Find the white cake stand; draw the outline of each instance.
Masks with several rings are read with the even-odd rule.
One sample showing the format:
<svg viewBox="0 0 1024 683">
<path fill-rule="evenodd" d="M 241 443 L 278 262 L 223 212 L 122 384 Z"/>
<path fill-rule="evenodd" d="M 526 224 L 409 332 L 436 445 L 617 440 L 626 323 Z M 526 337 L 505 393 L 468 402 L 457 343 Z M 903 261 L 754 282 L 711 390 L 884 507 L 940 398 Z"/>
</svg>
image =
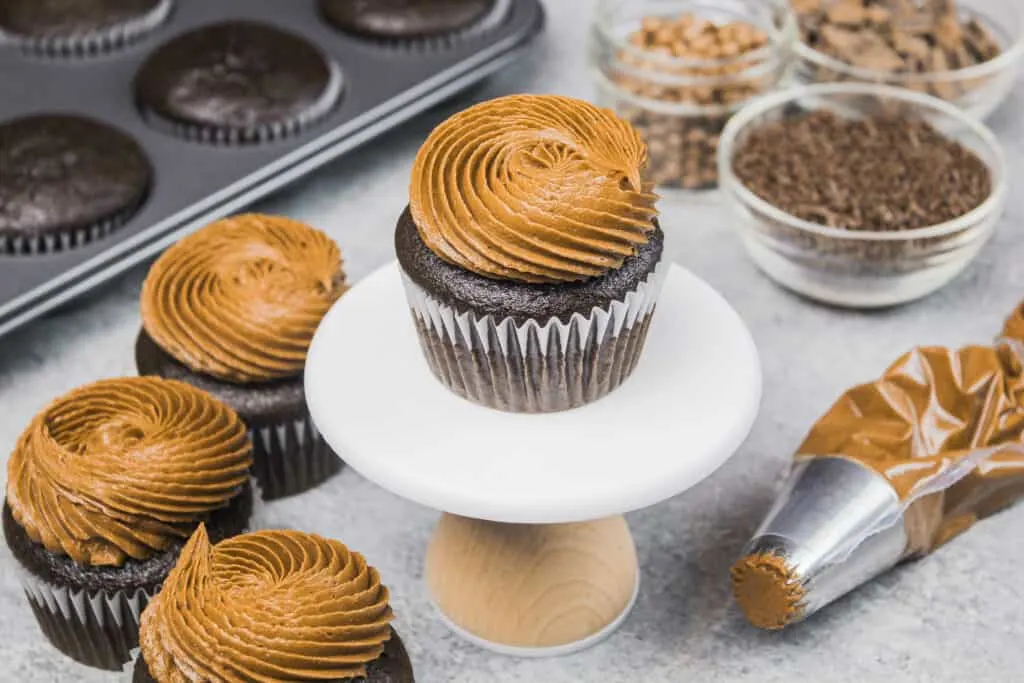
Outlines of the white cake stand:
<svg viewBox="0 0 1024 683">
<path fill-rule="evenodd" d="M 714 290 L 678 265 L 671 268 L 649 332 L 646 349 L 632 377 L 607 397 L 576 410 L 544 415 L 510 414 L 475 405 L 451 393 L 431 373 L 422 355 L 396 263 L 374 272 L 346 294 L 326 316 L 311 346 L 306 367 L 306 396 L 314 420 L 329 445 L 364 476 L 396 494 L 444 512 L 427 550 L 426 573 L 429 592 L 445 621 L 459 634 L 482 646 L 508 654 L 531 656 L 561 655 L 593 645 L 620 626 L 635 601 L 639 579 L 635 546 L 622 514 L 660 502 L 699 483 L 725 462 L 745 439 L 757 414 L 761 392 L 761 373 L 756 347 L 740 318 Z"/>
</svg>

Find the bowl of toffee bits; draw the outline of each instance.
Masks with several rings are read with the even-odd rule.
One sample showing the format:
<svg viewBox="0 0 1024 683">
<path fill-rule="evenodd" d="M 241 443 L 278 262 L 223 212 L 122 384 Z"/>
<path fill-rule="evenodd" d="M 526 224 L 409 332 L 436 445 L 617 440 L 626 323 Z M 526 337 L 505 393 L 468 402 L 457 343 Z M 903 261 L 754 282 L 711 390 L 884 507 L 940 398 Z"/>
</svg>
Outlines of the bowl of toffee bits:
<svg viewBox="0 0 1024 683">
<path fill-rule="evenodd" d="M 791 0 L 800 35 L 794 46 L 793 80 L 804 84 L 845 81 L 874 82 L 898 86 L 938 96 L 983 119 L 989 115 L 1006 99 L 1014 84 L 1016 72 L 1024 51 L 1024 4 L 1018 0 Z"/>
<path fill-rule="evenodd" d="M 785 73 L 796 34 L 795 22 L 786 0 L 599 0 L 591 31 L 591 65 L 599 102 L 632 123 L 648 143 L 651 179 L 662 189 L 706 190 L 717 187 L 717 152 L 721 132 L 729 118 L 752 98 L 774 89 Z"/>
<path fill-rule="evenodd" d="M 737 229 L 750 256 L 763 271 L 780 284 L 811 299 L 840 306 L 869 308 L 896 305 L 923 297 L 951 281 L 972 261 L 994 231 L 1006 203 L 1006 160 L 994 135 L 982 124 L 957 107 L 930 95 L 877 84 L 844 83 L 804 86 L 762 97 L 731 120 L 723 133 L 719 161 L 722 191 L 738 216 Z"/>
</svg>

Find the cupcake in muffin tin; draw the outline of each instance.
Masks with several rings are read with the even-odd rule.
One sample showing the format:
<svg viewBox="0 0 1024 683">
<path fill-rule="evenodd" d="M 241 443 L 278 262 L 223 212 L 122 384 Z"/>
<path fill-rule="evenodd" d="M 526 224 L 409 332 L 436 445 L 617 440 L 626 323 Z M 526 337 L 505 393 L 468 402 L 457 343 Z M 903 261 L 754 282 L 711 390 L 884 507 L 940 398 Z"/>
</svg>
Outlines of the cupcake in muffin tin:
<svg viewBox="0 0 1024 683">
<path fill-rule="evenodd" d="M 11 42 L 30 52 L 51 56 L 81 56 L 105 52 L 139 40 L 164 23 L 173 9 L 172 0 L 4 0 L 0 5 L 0 41 Z"/>
<path fill-rule="evenodd" d="M 398 221 L 395 242 L 409 303 L 428 365 L 440 381 L 457 394 L 485 406 L 513 412 L 550 412 L 582 406 L 607 394 L 628 378 L 638 362 L 663 279 L 662 258 L 664 236 L 658 225 L 652 184 L 644 176 L 648 151 L 636 131 L 609 111 L 575 99 L 550 96 L 509 96 L 472 107 L 436 127 L 418 153 L 412 175 L 410 205 Z"/>
<path fill-rule="evenodd" d="M 341 32 L 385 44 L 408 47 L 425 47 L 437 44 L 443 46 L 497 25 L 508 13 L 511 0 L 319 0 L 320 12 L 326 22 Z"/>
<path fill-rule="evenodd" d="M 180 379 L 208 392 L 236 410 L 252 431 L 256 477 L 268 501 L 309 489 L 338 472 L 343 464 L 323 442 L 313 424 L 305 402 L 303 380 L 306 353 L 322 317 L 347 288 L 339 248 L 326 234 L 286 218 L 249 214 L 217 221 L 175 244 L 154 263 L 144 283 L 141 296 L 142 328 L 136 346 L 136 363 L 140 374 Z"/>
<path fill-rule="evenodd" d="M 216 144 L 246 144 L 270 141 L 296 133 L 326 115 L 338 101 L 342 90 L 342 76 L 338 66 L 317 48 L 302 38 L 268 25 L 254 22 L 234 21 L 204 26 L 173 39 L 159 48 L 145 61 L 134 80 L 140 111 L 151 123 L 185 139 Z"/>
<path fill-rule="evenodd" d="M 297 531 L 266 531 L 243 535 L 212 545 L 205 529 L 199 528 L 188 544 L 159 594 L 141 616 L 140 651 L 131 680 L 140 683 L 287 681 L 315 680 L 356 683 L 414 683 L 412 665 L 401 641 L 391 627 L 392 615 L 388 592 L 375 568 L 340 542 Z"/>
<path fill-rule="evenodd" d="M 26 595 L 44 634 L 61 651 L 84 664 L 119 671 L 136 645 L 140 611 L 163 583 L 190 534 L 204 521 L 215 541 L 244 532 L 251 524 L 254 491 L 250 483 L 252 452 L 244 424 L 232 410 L 205 393 L 183 383 L 155 378 L 128 378 L 101 381 L 79 388 L 53 402 L 33 419 L 10 456 L 3 519 L 4 535 L 17 564 Z"/>
<path fill-rule="evenodd" d="M 145 200 L 152 174 L 150 163 L 141 147 L 127 134 L 92 119 L 62 114 L 50 114 L 25 117 L 0 124 L 0 255 L 36 255 L 64 251 L 86 245 L 111 233 L 131 218 Z"/>
</svg>

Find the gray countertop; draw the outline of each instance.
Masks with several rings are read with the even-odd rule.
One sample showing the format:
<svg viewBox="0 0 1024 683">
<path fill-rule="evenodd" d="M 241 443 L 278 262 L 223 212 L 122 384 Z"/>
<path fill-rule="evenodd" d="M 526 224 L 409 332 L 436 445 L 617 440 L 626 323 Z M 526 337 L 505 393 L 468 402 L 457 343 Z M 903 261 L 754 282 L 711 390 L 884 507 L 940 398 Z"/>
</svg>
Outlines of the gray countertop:
<svg viewBox="0 0 1024 683">
<path fill-rule="evenodd" d="M 725 467 L 695 490 L 628 517 L 637 541 L 643 576 L 638 606 L 623 627 L 607 642 L 584 653 L 552 660 L 514 660 L 479 650 L 450 633 L 434 616 L 423 586 L 422 561 L 425 543 L 438 514 L 395 497 L 350 471 L 310 493 L 269 507 L 269 522 L 337 537 L 366 554 L 392 588 L 398 623 L 422 683 L 464 682 L 713 681 L 1014 681 L 1024 679 L 1024 586 L 1015 573 L 1024 561 L 1024 505 L 987 521 L 935 555 L 892 572 L 796 628 L 772 635 L 748 627 L 730 600 L 727 568 L 771 502 L 776 481 L 807 428 L 846 386 L 873 378 L 896 356 L 919 343 L 957 345 L 990 339 L 1024 291 L 1023 186 L 1024 158 L 1024 79 L 1010 101 L 989 123 L 1009 146 L 1013 199 L 995 237 L 968 271 L 943 291 L 910 306 L 874 313 L 845 312 L 810 304 L 775 287 L 750 264 L 730 229 L 730 215 L 709 200 L 695 205 L 673 200 L 663 204 L 663 223 L 677 236 L 678 261 L 711 283 L 735 306 L 751 328 L 764 360 L 765 388 L 762 412 L 748 441 Z M 549 27 L 530 57 L 468 95 L 439 108 L 256 207 L 304 220 L 329 232 L 342 245 L 351 279 L 355 282 L 392 258 L 393 222 L 406 202 L 408 172 L 416 149 L 434 124 L 472 101 L 520 90 L 590 97 L 584 50 L 591 1 L 548 0 Z M 30 418 L 54 396 L 94 379 L 133 373 L 132 344 L 139 325 L 137 298 L 145 270 L 139 268 L 93 295 L 0 341 L 0 452 L 7 453 Z M 39 632 L 16 581 L 10 552 L 0 543 L 0 681 L 117 681 L 114 677 L 79 667 L 54 651 Z M 686 458 L 686 443 L 669 445 Z"/>
</svg>

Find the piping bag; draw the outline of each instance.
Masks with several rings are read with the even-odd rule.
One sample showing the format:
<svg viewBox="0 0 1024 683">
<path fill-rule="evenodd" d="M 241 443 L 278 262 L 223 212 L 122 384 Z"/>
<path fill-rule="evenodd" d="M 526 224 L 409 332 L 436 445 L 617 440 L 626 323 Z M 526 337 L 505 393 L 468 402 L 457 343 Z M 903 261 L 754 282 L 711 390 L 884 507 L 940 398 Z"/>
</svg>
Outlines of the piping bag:
<svg viewBox="0 0 1024 683">
<path fill-rule="evenodd" d="M 930 553 L 984 519 L 1010 506 L 1024 494 L 1024 303 L 1008 318 L 1002 334 L 993 345 L 960 348 L 920 347 L 899 358 L 878 380 L 849 389 L 814 425 L 795 456 L 793 467 L 781 494 L 731 570 L 734 596 L 750 623 L 764 629 L 780 629 L 803 620 L 850 591 L 900 563 Z"/>
</svg>

